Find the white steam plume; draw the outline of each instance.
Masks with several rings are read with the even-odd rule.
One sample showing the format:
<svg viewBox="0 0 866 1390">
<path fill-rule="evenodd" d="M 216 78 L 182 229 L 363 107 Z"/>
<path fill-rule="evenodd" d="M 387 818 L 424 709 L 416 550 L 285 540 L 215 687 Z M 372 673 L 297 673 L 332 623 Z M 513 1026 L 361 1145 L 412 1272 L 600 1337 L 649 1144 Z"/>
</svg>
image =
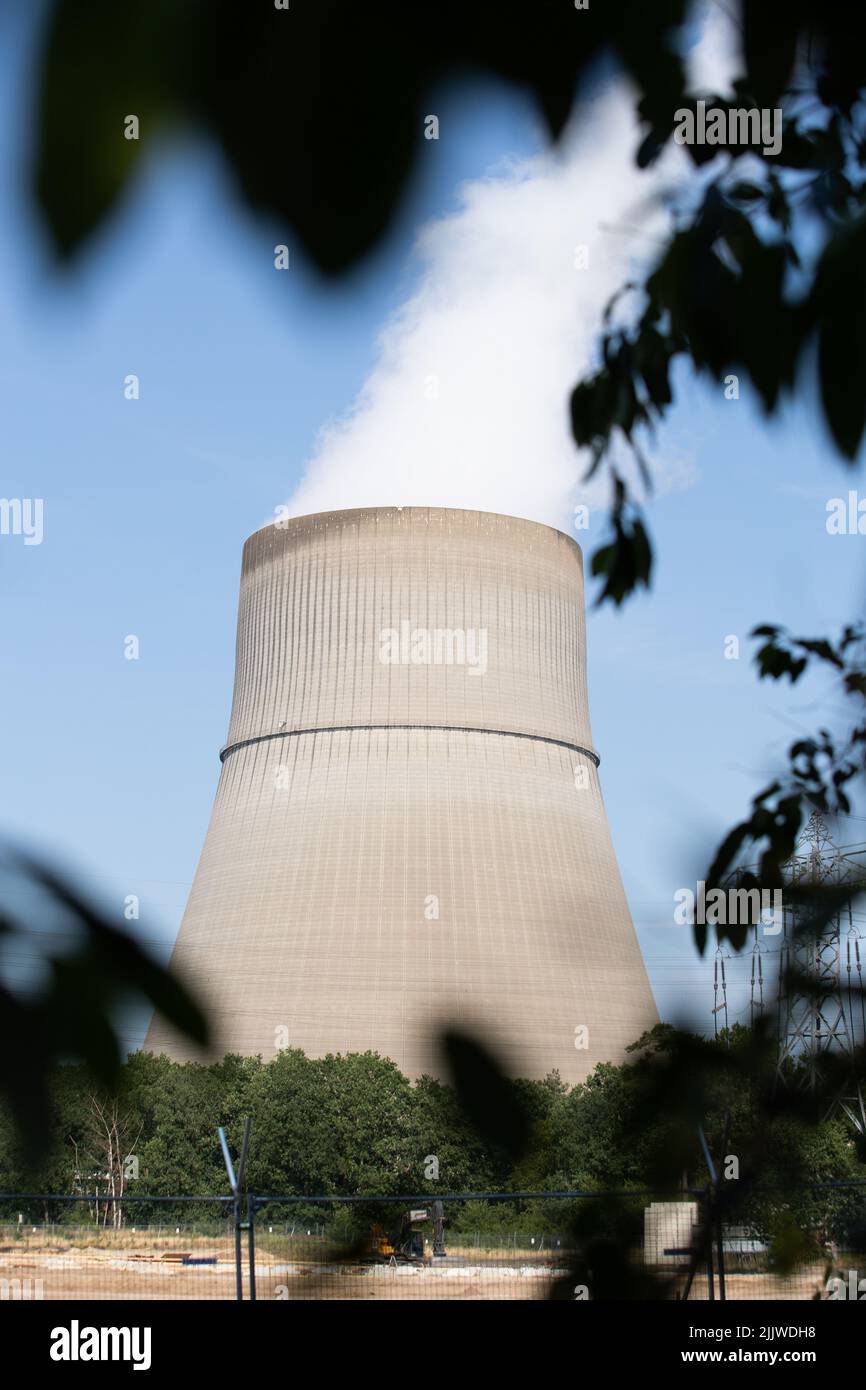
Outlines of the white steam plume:
<svg viewBox="0 0 866 1390">
<path fill-rule="evenodd" d="M 607 504 L 610 484 L 601 477 L 588 488 L 579 483 L 589 460 L 575 449 L 567 420 L 570 389 L 593 365 L 603 308 L 614 290 L 651 261 L 667 223 L 660 208 L 649 204 L 663 182 L 687 168 L 681 151 L 671 149 L 655 170 L 639 175 L 633 159 L 639 138 L 632 92 L 618 81 L 588 109 L 582 106 L 560 150 L 503 164 L 488 176 L 462 186 L 459 210 L 425 225 L 415 247 L 422 271 L 413 293 L 383 328 L 377 361 L 347 415 L 326 427 L 288 505 L 291 515 L 372 505 L 436 505 L 497 511 L 541 521 L 570 532 L 574 503 Z M 688 460 L 654 457 L 657 492 L 684 482 L 691 474 Z M 713 77 L 712 48 L 721 53 L 719 21 L 712 17 L 701 45 L 700 79 Z"/>
</svg>

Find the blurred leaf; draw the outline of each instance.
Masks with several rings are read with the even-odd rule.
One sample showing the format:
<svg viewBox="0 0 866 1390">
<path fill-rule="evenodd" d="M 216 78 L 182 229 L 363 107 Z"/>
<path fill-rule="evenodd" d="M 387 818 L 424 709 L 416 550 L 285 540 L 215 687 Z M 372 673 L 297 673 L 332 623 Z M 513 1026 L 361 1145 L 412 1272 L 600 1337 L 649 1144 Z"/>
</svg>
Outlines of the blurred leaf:
<svg viewBox="0 0 866 1390">
<path fill-rule="evenodd" d="M 190 37 L 184 22 L 193 20 L 199 7 L 159 0 L 119 5 L 112 0 L 56 0 L 52 8 L 40 62 L 36 144 L 35 195 L 60 256 L 70 257 L 115 208 L 145 150 L 169 129 L 178 111 L 172 84 L 185 65 Z M 139 139 L 125 138 L 125 119 L 132 114 L 140 121 Z"/>
<path fill-rule="evenodd" d="M 413 31 L 411 12 L 395 0 L 353 7 L 337 0 L 294 0 L 284 11 L 267 2 L 241 6 L 234 0 L 156 0 L 120 6 L 109 0 L 52 0 L 41 58 L 35 180 L 39 205 L 57 247 L 66 256 L 77 250 L 114 207 L 147 140 L 160 130 L 181 121 L 217 139 L 244 201 L 286 241 L 293 232 L 318 268 L 329 275 L 344 271 L 379 243 L 392 223 L 415 168 L 435 157 L 436 143 L 425 138 L 425 120 L 447 83 L 473 72 L 489 72 L 530 92 L 555 139 L 571 115 L 579 82 L 604 51 L 612 51 L 638 85 L 648 119 L 669 119 L 683 89 L 683 66 L 672 38 L 685 19 L 686 0 L 660 0 L 649 12 L 642 0 L 624 0 L 616 9 L 595 5 L 579 12 L 571 0 L 537 0 L 531 9 L 442 1 L 420 37 Z M 123 139 L 122 120 L 137 113 L 143 130 L 141 143 Z"/>
<path fill-rule="evenodd" d="M 850 461 L 856 457 L 866 424 L 866 216 L 861 215 L 854 223 L 839 230 L 826 246 L 819 263 L 811 296 L 811 312 L 818 325 L 818 367 L 823 407 L 833 438 L 842 454 Z"/>
<path fill-rule="evenodd" d="M 28 941 L 38 955 L 44 913 L 63 922 L 68 950 L 58 955 L 46 954 L 47 982 L 34 993 L 18 998 L 0 980 L 0 1090 L 5 1092 L 29 1159 L 36 1159 L 48 1141 L 50 1125 L 47 1097 L 47 1077 L 57 1062 L 81 1060 L 100 1083 L 109 1088 L 118 1078 L 123 1051 L 116 1030 L 115 1011 L 133 998 L 146 999 L 180 1031 L 200 1044 L 207 1043 L 208 1031 L 204 1014 L 186 989 L 167 971 L 150 959 L 132 938 L 115 928 L 104 916 L 53 870 L 23 855 L 10 855 L 7 875 L 11 873 L 17 894 L 26 889 L 32 900 L 21 921 L 7 913 L 2 920 L 6 932 Z"/>
<path fill-rule="evenodd" d="M 725 196 L 736 202 L 750 203 L 761 200 L 765 196 L 764 191 L 760 186 L 746 181 L 740 181 L 725 189 Z"/>
<path fill-rule="evenodd" d="M 486 1049 L 473 1039 L 450 1029 L 443 1037 L 443 1048 L 460 1106 L 485 1143 L 505 1151 L 512 1163 L 518 1162 L 527 1152 L 531 1130 L 529 1118 L 518 1091 Z"/>
<path fill-rule="evenodd" d="M 89 966 L 92 973 L 108 982 L 116 990 L 127 988 L 141 993 L 170 1024 L 201 1045 L 206 1044 L 208 1030 L 204 1014 L 183 985 L 167 971 L 144 953 L 132 937 L 114 927 L 73 889 L 48 868 L 26 859 L 22 859 L 33 879 L 44 886 L 57 902 L 68 908 L 72 916 L 85 926 L 90 935 Z"/>
<path fill-rule="evenodd" d="M 803 0 L 742 0 L 743 51 L 748 75 L 746 80 L 759 106 L 776 106 L 790 78 L 794 64 L 798 35 L 807 13 Z"/>
<path fill-rule="evenodd" d="M 596 601 L 597 606 L 609 600 L 617 607 L 639 586 L 649 587 L 652 564 L 652 551 L 648 536 L 642 522 L 627 502 L 625 492 L 620 480 L 616 479 L 617 500 L 612 511 L 611 520 L 614 532 L 613 540 L 593 553 L 590 569 L 593 576 L 604 577 L 604 583 Z"/>
<path fill-rule="evenodd" d="M 792 1274 L 801 1264 L 814 1260 L 817 1253 L 814 1240 L 793 1221 L 789 1218 L 783 1220 L 773 1234 L 770 1247 L 770 1266 L 783 1277 Z"/>
</svg>

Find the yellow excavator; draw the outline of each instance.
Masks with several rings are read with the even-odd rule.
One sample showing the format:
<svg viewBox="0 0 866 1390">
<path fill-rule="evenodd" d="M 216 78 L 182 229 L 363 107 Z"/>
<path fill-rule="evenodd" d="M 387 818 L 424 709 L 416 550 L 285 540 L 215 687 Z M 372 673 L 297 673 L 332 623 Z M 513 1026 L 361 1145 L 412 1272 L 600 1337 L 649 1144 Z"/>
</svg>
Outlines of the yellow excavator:
<svg viewBox="0 0 866 1390">
<path fill-rule="evenodd" d="M 373 1258 L 389 1263 L 416 1263 L 425 1259 L 424 1233 L 422 1227 L 428 1220 L 432 1222 L 432 1258 L 445 1258 L 443 1202 L 436 1200 L 422 1206 L 411 1208 L 402 1214 L 398 1231 L 390 1234 L 378 1223 L 372 1224 L 369 1231 L 368 1252 Z"/>
</svg>

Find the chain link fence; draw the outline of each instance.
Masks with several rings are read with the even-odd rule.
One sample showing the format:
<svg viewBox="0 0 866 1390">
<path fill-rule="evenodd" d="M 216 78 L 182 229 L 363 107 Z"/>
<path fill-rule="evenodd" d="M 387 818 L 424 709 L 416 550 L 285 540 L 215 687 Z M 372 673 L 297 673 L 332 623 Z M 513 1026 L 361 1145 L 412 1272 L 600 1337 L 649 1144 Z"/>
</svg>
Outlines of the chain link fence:
<svg viewBox="0 0 866 1390">
<path fill-rule="evenodd" d="M 140 1196 L 119 1200 L 101 1197 L 11 1195 L 0 1201 L 0 1300 L 34 1299 L 41 1300 L 116 1299 L 120 1300 L 233 1299 L 236 1295 L 236 1245 L 232 1200 L 219 1197 L 159 1198 Z"/>
<path fill-rule="evenodd" d="M 730 1222 L 721 1217 L 705 1191 L 662 1196 L 650 1193 L 504 1193 L 335 1197 L 292 1195 L 229 1197 L 76 1196 L 0 1194 L 0 1300 L 163 1299 L 355 1300 L 660 1298 L 677 1299 L 858 1299 L 866 1297 L 866 1183 L 825 1183 L 796 1190 L 754 1192 Z"/>
</svg>

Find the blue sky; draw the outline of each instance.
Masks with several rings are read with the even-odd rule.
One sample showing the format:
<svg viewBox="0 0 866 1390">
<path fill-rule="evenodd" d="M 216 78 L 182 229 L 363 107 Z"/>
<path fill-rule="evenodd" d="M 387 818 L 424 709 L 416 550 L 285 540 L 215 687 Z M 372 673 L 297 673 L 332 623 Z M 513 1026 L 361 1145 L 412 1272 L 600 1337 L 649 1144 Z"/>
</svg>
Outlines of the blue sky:
<svg viewBox="0 0 866 1390">
<path fill-rule="evenodd" d="M 153 163 L 119 216 L 70 277 L 56 275 L 23 189 L 24 137 L 21 116 L 30 92 L 28 35 L 6 15 L 0 96 L 0 397 L 3 427 L 1 494 L 45 499 L 45 541 L 27 548 L 19 537 L 0 537 L 4 632 L 1 655 L 5 737 L 2 764 L 2 830 L 70 866 L 117 915 L 130 892 L 141 897 L 140 936 L 166 954 L 178 926 L 209 816 L 229 714 L 241 544 L 294 490 L 323 426 L 348 410 L 375 364 L 382 325 L 417 285 L 412 246 L 418 227 L 455 209 L 463 181 L 480 179 L 507 155 L 531 159 L 540 149 L 539 123 L 527 104 L 503 88 L 480 83 L 437 95 L 435 108 L 453 136 L 432 147 L 395 230 L 373 260 L 339 288 L 322 288 L 296 256 L 287 276 L 273 272 L 272 231 L 253 225 L 235 203 L 216 155 L 204 145 L 184 144 Z M 619 613 L 592 613 L 588 624 L 591 715 L 613 838 L 661 1012 L 668 1015 L 687 1001 L 696 1020 L 708 1027 L 711 992 L 707 967 L 695 962 L 686 930 L 672 926 L 673 892 L 693 882 L 718 834 L 746 810 L 750 797 L 779 768 L 787 742 L 819 721 L 816 690 L 759 685 L 749 663 L 748 629 L 758 620 L 788 622 L 804 633 L 830 632 L 860 608 L 863 538 L 826 535 L 825 503 L 855 484 L 832 455 L 814 409 L 804 404 L 768 430 L 746 390 L 736 403 L 681 374 L 676 405 L 657 442 L 656 455 L 688 460 L 685 479 L 665 490 L 648 511 L 658 555 L 654 589 Z M 142 381 L 139 401 L 124 400 L 123 379 L 134 371 Z M 123 660 L 124 636 L 140 637 L 141 660 Z M 726 635 L 741 637 L 741 660 L 724 660 Z M 845 841 L 866 839 L 866 826 L 854 821 L 842 828 Z M 130 1019 L 128 1045 L 141 1040 Z"/>
</svg>

